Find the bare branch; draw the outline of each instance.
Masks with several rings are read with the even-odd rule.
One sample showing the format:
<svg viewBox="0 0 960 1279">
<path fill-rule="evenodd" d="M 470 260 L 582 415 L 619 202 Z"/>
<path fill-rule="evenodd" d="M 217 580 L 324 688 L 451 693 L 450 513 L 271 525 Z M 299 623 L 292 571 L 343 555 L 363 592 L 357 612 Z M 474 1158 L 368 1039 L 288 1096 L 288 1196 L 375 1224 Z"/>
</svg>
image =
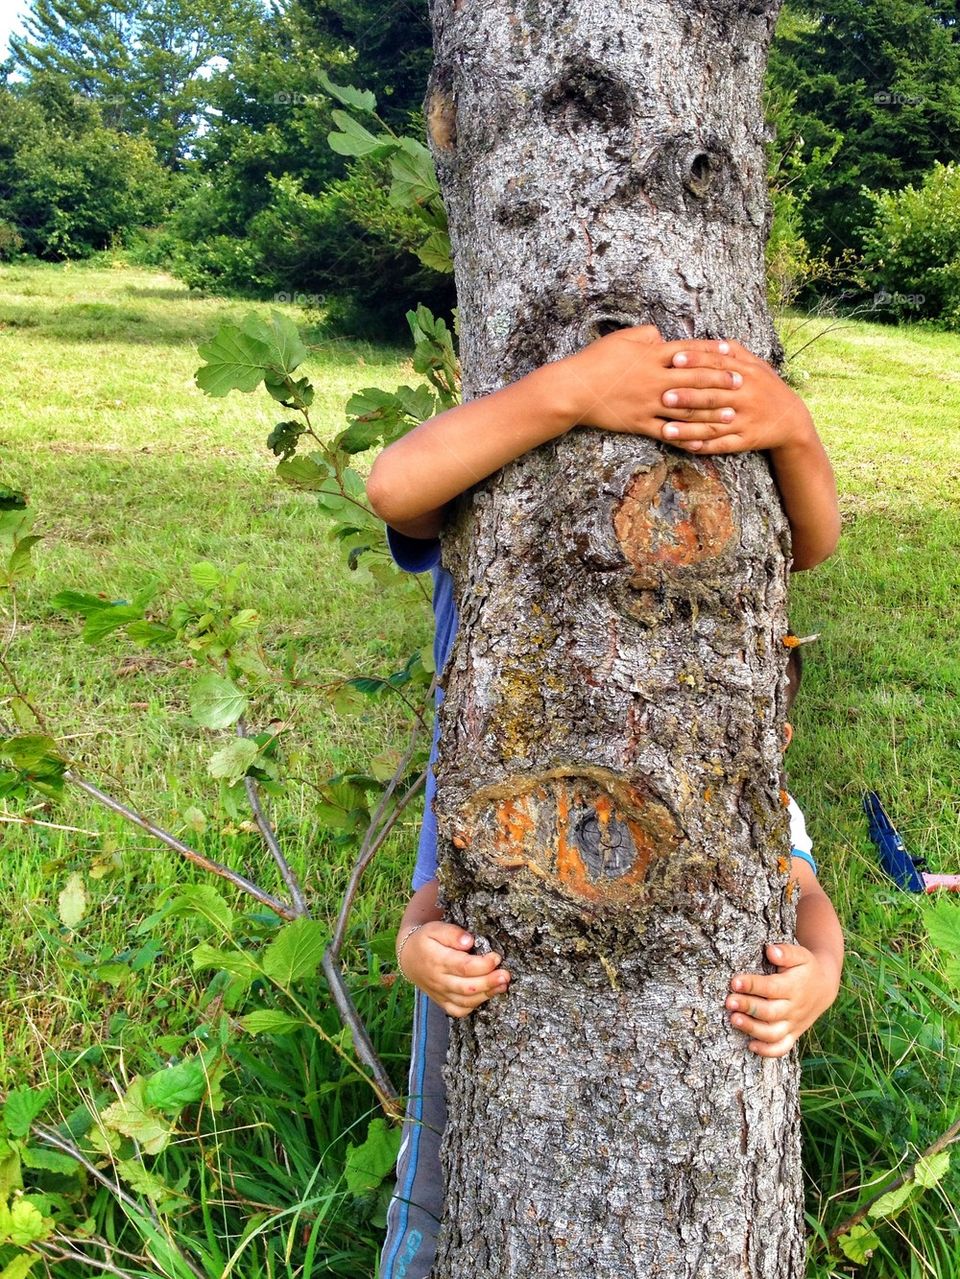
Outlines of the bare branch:
<svg viewBox="0 0 960 1279">
<path fill-rule="evenodd" d="M 285 858 L 272 825 L 262 807 L 256 780 L 249 776 L 244 776 L 244 784 L 249 804 L 265 845 L 273 858 L 288 889 L 293 907 L 293 917 L 309 917 L 310 913 L 298 879 Z M 249 736 L 243 718 L 237 722 L 237 736 L 246 740 Z"/>
<path fill-rule="evenodd" d="M 201 854 L 143 816 L 71 770 L 66 770 L 64 778 L 97 802 L 143 830 L 197 866 L 226 880 L 250 895 L 283 918 L 288 920 L 296 918 L 296 913 L 290 905 L 268 893 L 250 880 L 232 869 Z"/>
<path fill-rule="evenodd" d="M 960 1135 L 960 1118 L 954 1124 L 922 1152 L 918 1159 L 909 1169 L 886 1184 L 871 1196 L 857 1211 L 833 1228 L 825 1238 L 818 1239 L 814 1244 L 812 1250 L 814 1254 L 825 1249 L 833 1250 L 839 1238 L 851 1230 L 865 1219 L 876 1202 L 885 1195 L 896 1190 L 915 1177 L 919 1163 L 934 1156 L 956 1141 Z"/>
</svg>

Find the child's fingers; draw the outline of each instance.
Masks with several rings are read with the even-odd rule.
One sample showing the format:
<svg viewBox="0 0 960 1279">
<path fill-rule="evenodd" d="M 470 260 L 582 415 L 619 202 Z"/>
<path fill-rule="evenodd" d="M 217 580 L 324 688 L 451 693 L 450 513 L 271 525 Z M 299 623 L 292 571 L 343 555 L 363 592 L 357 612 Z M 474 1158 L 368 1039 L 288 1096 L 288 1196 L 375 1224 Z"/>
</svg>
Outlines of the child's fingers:
<svg viewBox="0 0 960 1279">
<path fill-rule="evenodd" d="M 711 455 L 749 451 L 751 446 L 744 436 L 737 434 L 728 434 L 708 440 L 691 440 L 687 442 L 679 441 L 675 443 L 675 447 L 688 451 L 706 455 Z"/>
<path fill-rule="evenodd" d="M 778 1042 L 791 1033 L 791 1028 L 789 1023 L 781 1018 L 772 1022 L 766 1022 L 756 1018 L 752 1018 L 740 1013 L 736 1013 L 731 1016 L 731 1024 L 739 1031 L 762 1043 L 770 1044 Z"/>
<path fill-rule="evenodd" d="M 782 998 L 788 995 L 792 984 L 789 980 L 777 974 L 761 974 L 746 972 L 741 972 L 733 975 L 730 982 L 730 990 L 732 998 L 746 1002 L 747 996 L 754 996 L 766 1000 Z"/>
<path fill-rule="evenodd" d="M 770 1044 L 755 1040 L 749 1041 L 748 1048 L 757 1055 L 764 1057 L 775 1058 L 786 1056 L 795 1044 L 798 1037 L 793 1033 L 789 1033 L 780 1040 Z"/>
<path fill-rule="evenodd" d="M 493 952 L 483 955 L 463 954 L 449 951 L 442 958 L 445 970 L 453 975 L 466 978 L 474 978 L 488 975 L 502 964 L 502 956 Z"/>
<path fill-rule="evenodd" d="M 696 358 L 698 363 L 705 367 L 724 368 L 730 355 L 731 345 L 726 339 L 682 339 L 663 343 L 660 350 L 667 364 L 674 362 L 677 355 L 686 353 Z"/>
<path fill-rule="evenodd" d="M 725 1002 L 725 1006 L 733 1015 L 734 1024 L 739 1024 L 736 1020 L 736 1015 L 761 1022 L 770 1023 L 787 1020 L 790 1010 L 790 1003 L 784 998 L 759 998 L 743 995 L 729 995 Z"/>
<path fill-rule="evenodd" d="M 692 414 L 690 420 L 676 421 L 665 421 L 660 430 L 663 440 L 675 445 L 678 441 L 688 442 L 694 440 L 705 441 L 714 439 L 731 431 L 730 423 L 718 419 L 717 410 L 710 411 L 705 410 Z"/>
<path fill-rule="evenodd" d="M 674 403 L 698 405 L 696 395 L 691 399 L 686 398 L 687 394 L 701 390 L 738 390 L 743 384 L 743 377 L 738 371 L 702 368 L 672 368 L 667 371 L 671 383 L 666 394 L 680 394 Z"/>
</svg>

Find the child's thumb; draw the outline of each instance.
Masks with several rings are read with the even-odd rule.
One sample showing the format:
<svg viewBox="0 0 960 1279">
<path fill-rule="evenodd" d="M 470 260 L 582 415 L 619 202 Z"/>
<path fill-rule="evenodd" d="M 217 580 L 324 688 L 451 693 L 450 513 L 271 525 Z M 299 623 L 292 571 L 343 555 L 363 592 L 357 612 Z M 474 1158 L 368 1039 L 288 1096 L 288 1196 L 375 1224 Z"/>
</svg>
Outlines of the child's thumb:
<svg viewBox="0 0 960 1279">
<path fill-rule="evenodd" d="M 431 932 L 434 939 L 443 945 L 460 950 L 470 950 L 474 943 L 474 938 L 468 931 L 457 925 L 440 922 Z"/>
<path fill-rule="evenodd" d="M 766 950 L 768 960 L 780 968 L 789 968 L 801 965 L 809 961 L 811 953 L 805 948 L 798 945 L 786 943 L 773 943 L 767 945 Z"/>
</svg>

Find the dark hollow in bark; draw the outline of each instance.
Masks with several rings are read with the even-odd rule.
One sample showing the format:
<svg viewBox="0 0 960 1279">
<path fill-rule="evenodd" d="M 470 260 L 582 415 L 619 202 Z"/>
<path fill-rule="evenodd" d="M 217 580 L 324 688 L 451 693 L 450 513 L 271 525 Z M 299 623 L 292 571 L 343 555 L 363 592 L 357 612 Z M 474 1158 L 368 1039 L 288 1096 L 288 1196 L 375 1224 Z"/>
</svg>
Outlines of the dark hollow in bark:
<svg viewBox="0 0 960 1279">
<path fill-rule="evenodd" d="M 753 1057 L 722 1006 L 732 971 L 762 968 L 764 942 L 792 937 L 793 915 L 781 775 L 788 529 L 764 457 L 697 458 L 641 438 L 581 428 L 509 465 L 465 498 L 444 540 L 444 560 L 455 576 L 461 628 L 446 676 L 437 795 L 442 889 L 449 914 L 503 954 L 514 979 L 508 994 L 454 1025 L 448 1070 L 450 1116 L 444 1154 L 449 1196 L 434 1279 L 550 1276 L 799 1279 L 803 1266 L 796 1062 Z M 774 361 L 779 354 L 764 300 L 763 248 L 768 225 L 759 88 L 777 6 L 597 0 L 431 0 L 437 59 L 426 99 L 431 141 L 450 221 L 458 292 L 465 396 L 484 394 L 618 326 L 653 322 L 664 337 L 732 336 Z"/>
</svg>

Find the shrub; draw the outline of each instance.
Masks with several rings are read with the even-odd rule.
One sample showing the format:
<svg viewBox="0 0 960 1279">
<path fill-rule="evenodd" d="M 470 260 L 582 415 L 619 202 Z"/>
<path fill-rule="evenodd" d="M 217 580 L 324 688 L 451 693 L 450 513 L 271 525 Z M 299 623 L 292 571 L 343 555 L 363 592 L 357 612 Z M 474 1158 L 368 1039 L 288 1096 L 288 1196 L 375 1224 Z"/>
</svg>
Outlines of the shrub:
<svg viewBox="0 0 960 1279">
<path fill-rule="evenodd" d="M 879 315 L 899 319 L 929 318 L 960 331 L 960 165 L 936 163 L 917 188 L 911 184 L 897 192 L 884 192 L 871 196 L 875 211 L 874 224 L 866 231 L 864 259 L 870 286 L 874 289 L 873 306 Z"/>
<path fill-rule="evenodd" d="M 0 219 L 0 261 L 8 261 L 16 257 L 22 250 L 24 241 L 17 228 L 13 223 Z"/>
<path fill-rule="evenodd" d="M 363 337 L 400 338 L 407 328 L 405 317 L 411 295 L 438 313 L 449 312 L 455 301 L 452 278 L 422 265 L 414 250 L 423 240 L 423 223 L 411 211 L 388 202 L 389 172 L 386 161 L 363 159 L 355 161 L 348 176 L 314 195 L 292 174 L 269 179 L 270 199 L 249 221 L 243 237 L 223 233 L 215 193 L 203 183 L 176 213 L 173 225 L 179 247 L 174 272 L 192 288 L 244 293 L 283 301 L 305 297 L 324 309 L 329 327 Z"/>
</svg>

